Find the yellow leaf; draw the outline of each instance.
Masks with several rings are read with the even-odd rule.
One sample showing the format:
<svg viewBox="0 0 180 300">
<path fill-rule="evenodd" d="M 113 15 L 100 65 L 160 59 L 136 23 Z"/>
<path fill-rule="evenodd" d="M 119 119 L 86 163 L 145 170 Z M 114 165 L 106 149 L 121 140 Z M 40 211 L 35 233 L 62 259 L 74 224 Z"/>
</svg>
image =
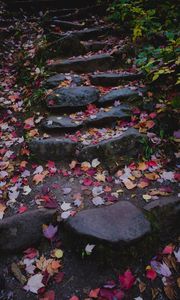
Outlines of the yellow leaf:
<svg viewBox="0 0 180 300">
<path fill-rule="evenodd" d="M 147 202 L 153 197 L 149 196 L 151 195 L 145 194 L 143 195 L 143 199 Z"/>
<path fill-rule="evenodd" d="M 58 258 L 62 258 L 63 256 L 63 251 L 60 249 L 55 249 L 54 252 L 55 257 Z"/>
<path fill-rule="evenodd" d="M 94 178 L 98 181 L 105 182 L 105 175 L 102 173 L 97 173 L 95 177 Z"/>
</svg>

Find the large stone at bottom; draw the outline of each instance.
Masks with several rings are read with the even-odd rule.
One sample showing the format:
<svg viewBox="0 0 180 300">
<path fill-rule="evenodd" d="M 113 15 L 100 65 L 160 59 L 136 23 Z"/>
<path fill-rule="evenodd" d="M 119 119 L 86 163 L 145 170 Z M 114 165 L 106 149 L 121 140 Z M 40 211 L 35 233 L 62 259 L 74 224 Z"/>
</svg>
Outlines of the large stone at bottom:
<svg viewBox="0 0 180 300">
<path fill-rule="evenodd" d="M 113 205 L 99 208 L 91 209 L 79 212 L 78 214 L 68 220 L 66 224 L 68 227 L 70 229 L 78 235 L 80 235 L 94 239 L 106 242 L 112 243 L 116 243 L 120 245 L 133 242 L 141 238 L 152 230 L 149 222 L 144 215 L 141 210 L 135 207 L 132 203 L 126 201 L 122 201 Z"/>
<path fill-rule="evenodd" d="M 43 236 L 42 227 L 43 224 L 48 224 L 53 222 L 55 216 L 56 210 L 44 209 L 35 209 L 37 210 L 28 211 L 22 214 L 18 214 L 11 217 L 8 217 L 0 221 L 0 250 L 4 252 L 10 252 L 19 251 L 31 247 L 39 242 Z"/>
</svg>

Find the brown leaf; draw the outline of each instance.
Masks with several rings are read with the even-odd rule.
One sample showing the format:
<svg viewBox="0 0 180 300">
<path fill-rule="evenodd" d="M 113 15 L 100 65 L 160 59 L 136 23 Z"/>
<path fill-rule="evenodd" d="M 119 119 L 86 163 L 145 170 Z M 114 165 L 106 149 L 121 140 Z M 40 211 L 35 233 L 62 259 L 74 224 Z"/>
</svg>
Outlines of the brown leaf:
<svg viewBox="0 0 180 300">
<path fill-rule="evenodd" d="M 141 281 L 139 284 L 139 288 L 141 294 L 142 293 L 146 290 L 146 284 L 145 283 Z"/>
<path fill-rule="evenodd" d="M 176 293 L 171 285 L 166 285 L 168 286 L 164 286 L 164 291 L 166 295 L 168 298 L 168 299 L 172 300 L 176 299 Z"/>
<path fill-rule="evenodd" d="M 177 279 L 177 284 L 180 289 L 180 277 L 178 278 Z"/>
<path fill-rule="evenodd" d="M 20 269 L 16 263 L 12 263 L 11 266 L 11 270 L 16 279 L 23 285 L 25 285 L 25 284 L 27 280 L 26 278 L 22 273 Z"/>
<path fill-rule="evenodd" d="M 156 288 L 151 288 L 152 296 L 152 300 L 154 300 L 157 296 L 159 294 L 159 290 Z"/>
</svg>

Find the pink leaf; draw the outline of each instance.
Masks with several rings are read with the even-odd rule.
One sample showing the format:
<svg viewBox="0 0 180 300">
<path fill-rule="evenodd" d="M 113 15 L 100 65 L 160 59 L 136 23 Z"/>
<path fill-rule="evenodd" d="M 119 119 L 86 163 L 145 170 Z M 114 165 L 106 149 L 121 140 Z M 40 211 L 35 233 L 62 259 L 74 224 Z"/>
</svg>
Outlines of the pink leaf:
<svg viewBox="0 0 180 300">
<path fill-rule="evenodd" d="M 173 247 L 168 245 L 169 246 L 166 246 L 163 250 L 162 254 L 172 254 L 173 252 Z"/>
<path fill-rule="evenodd" d="M 36 257 L 38 254 L 38 250 L 37 250 L 34 248 L 28 248 L 28 249 L 24 251 L 25 257 L 26 258 L 32 259 Z"/>
</svg>

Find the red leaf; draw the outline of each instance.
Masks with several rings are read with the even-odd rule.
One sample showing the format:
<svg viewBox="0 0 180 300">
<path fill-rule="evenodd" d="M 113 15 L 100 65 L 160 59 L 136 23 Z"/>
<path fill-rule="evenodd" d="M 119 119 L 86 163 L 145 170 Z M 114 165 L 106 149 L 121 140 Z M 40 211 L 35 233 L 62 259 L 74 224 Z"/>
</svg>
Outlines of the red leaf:
<svg viewBox="0 0 180 300">
<path fill-rule="evenodd" d="M 18 212 L 21 214 L 28 210 L 27 206 L 23 205 L 19 207 Z"/>
<path fill-rule="evenodd" d="M 44 297 L 39 299 L 41 300 L 55 300 L 55 292 L 52 290 L 48 291 L 42 296 Z"/>
<path fill-rule="evenodd" d="M 154 280 L 157 276 L 157 272 L 156 274 L 155 270 L 151 269 L 148 269 L 146 273 L 146 277 L 149 279 Z"/>
<path fill-rule="evenodd" d="M 127 270 L 126 270 L 124 274 L 119 276 L 119 280 L 122 288 L 126 290 L 130 289 L 133 285 L 135 281 L 135 277 L 133 276 L 131 271 L 129 269 Z"/>
<path fill-rule="evenodd" d="M 74 295 L 75 296 L 73 296 L 68 300 L 79 300 L 79 298 L 78 297 Z"/>
</svg>

